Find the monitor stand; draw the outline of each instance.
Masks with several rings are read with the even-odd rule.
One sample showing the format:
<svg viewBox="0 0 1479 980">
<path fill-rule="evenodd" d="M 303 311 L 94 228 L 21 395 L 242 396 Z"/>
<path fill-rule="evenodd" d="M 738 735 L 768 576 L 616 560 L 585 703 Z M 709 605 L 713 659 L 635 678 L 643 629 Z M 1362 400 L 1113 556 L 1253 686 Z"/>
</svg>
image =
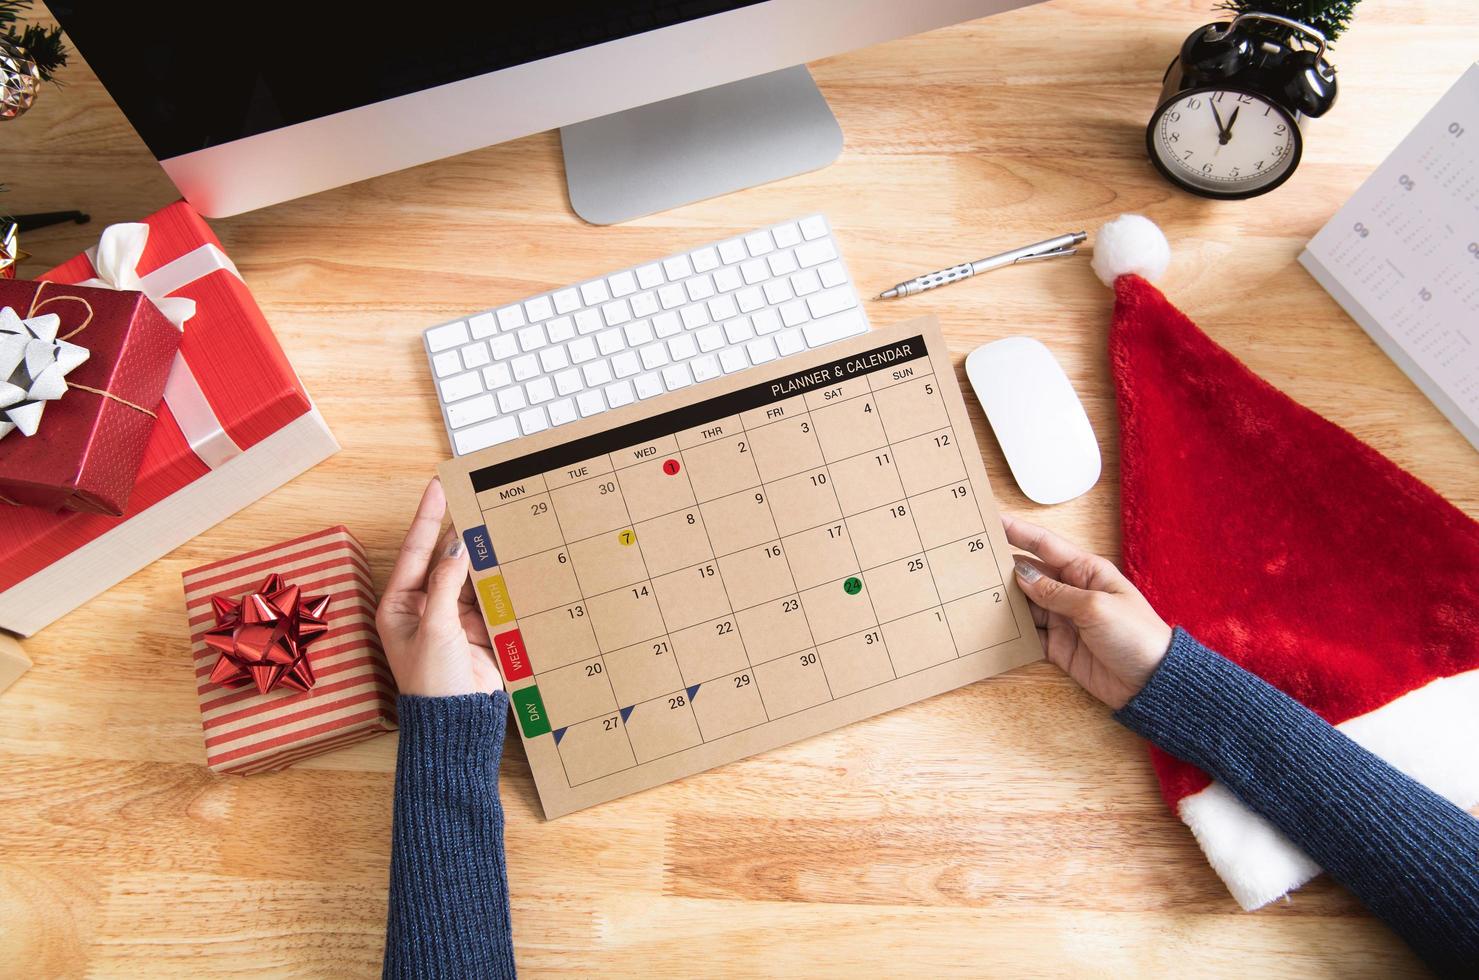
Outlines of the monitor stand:
<svg viewBox="0 0 1479 980">
<path fill-rule="evenodd" d="M 834 161 L 843 149 L 841 128 L 805 66 L 797 66 L 563 127 L 560 133 L 571 208 L 585 221 L 599 225 L 612 224 L 820 168 Z"/>
</svg>

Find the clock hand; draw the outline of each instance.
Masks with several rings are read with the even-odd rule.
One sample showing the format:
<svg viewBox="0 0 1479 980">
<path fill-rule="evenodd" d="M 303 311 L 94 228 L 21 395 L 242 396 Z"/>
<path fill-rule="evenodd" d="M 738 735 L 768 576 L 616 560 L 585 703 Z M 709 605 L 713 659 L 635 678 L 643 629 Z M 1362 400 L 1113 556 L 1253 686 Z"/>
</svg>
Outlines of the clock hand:
<svg viewBox="0 0 1479 980">
<path fill-rule="evenodd" d="M 1240 107 L 1235 107 L 1234 111 L 1228 120 L 1225 128 L 1220 138 L 1222 143 L 1228 142 L 1232 137 L 1232 130 L 1240 111 Z"/>
<path fill-rule="evenodd" d="M 1215 104 L 1209 100 L 1208 104 L 1214 116 L 1219 134 L 1219 144 L 1225 144 L 1227 141 L 1224 135 L 1226 129 L 1219 114 Z"/>
</svg>

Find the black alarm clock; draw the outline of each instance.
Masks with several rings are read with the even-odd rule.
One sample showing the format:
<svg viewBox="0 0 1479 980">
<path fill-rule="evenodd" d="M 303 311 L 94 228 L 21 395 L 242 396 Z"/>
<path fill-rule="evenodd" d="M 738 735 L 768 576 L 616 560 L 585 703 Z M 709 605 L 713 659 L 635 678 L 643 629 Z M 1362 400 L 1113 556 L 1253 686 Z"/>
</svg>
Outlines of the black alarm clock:
<svg viewBox="0 0 1479 980">
<path fill-rule="evenodd" d="M 1326 38 L 1312 27 L 1278 15 L 1249 12 L 1228 23 L 1207 24 L 1190 35 L 1165 73 L 1160 101 L 1147 128 L 1146 139 L 1151 161 L 1168 180 L 1195 194 L 1215 199 L 1242 199 L 1266 193 L 1281 185 L 1297 168 L 1302 152 L 1301 118 L 1321 116 L 1332 107 L 1336 96 L 1335 69 L 1325 60 Z"/>
</svg>

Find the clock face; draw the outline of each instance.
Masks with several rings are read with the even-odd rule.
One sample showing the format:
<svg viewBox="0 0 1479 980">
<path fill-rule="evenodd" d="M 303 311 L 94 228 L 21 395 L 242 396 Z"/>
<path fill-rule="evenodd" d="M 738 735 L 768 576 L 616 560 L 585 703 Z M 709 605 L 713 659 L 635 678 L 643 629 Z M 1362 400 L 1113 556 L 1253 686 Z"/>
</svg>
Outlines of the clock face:
<svg viewBox="0 0 1479 980">
<path fill-rule="evenodd" d="M 1254 94 L 1228 89 L 1206 89 L 1184 92 L 1158 109 L 1147 135 L 1150 153 L 1158 168 L 1170 179 L 1204 196 L 1230 198 L 1249 197 L 1275 188 L 1293 172 L 1301 152 L 1297 125 L 1283 109 Z"/>
</svg>

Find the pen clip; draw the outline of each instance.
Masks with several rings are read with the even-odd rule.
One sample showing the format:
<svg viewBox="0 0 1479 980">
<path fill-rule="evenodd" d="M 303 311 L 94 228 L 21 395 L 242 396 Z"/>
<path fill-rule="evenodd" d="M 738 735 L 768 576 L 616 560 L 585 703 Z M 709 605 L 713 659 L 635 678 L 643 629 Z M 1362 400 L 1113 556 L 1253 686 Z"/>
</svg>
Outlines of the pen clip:
<svg viewBox="0 0 1479 980">
<path fill-rule="evenodd" d="M 1053 259 L 1072 256 L 1079 250 L 1075 247 L 1060 247 L 1039 252 L 1022 255 L 1013 260 L 1013 264 L 1020 264 L 1029 262 Z"/>
</svg>

